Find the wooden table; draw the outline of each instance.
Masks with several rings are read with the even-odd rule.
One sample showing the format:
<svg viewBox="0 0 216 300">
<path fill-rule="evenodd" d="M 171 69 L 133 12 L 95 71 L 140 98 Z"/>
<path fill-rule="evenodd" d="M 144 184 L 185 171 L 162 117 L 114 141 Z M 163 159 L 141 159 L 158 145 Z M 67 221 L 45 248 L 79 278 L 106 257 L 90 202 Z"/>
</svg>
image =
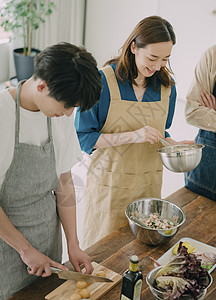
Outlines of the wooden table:
<svg viewBox="0 0 216 300">
<path fill-rule="evenodd" d="M 146 245 L 138 241 L 134 236 L 127 223 L 86 250 L 87 253 L 91 256 L 92 260 L 122 275 L 128 267 L 129 259 L 131 255 L 135 254 L 139 257 L 144 279 L 142 289 L 142 300 L 146 299 L 150 300 L 154 299 L 145 281 L 146 275 L 154 266 L 152 260 L 148 257 L 151 256 L 157 259 L 162 255 L 180 239 L 184 237 L 189 237 L 207 244 L 216 247 L 216 202 L 198 195 L 185 188 L 182 188 L 168 197 L 166 199 L 182 207 L 187 217 L 187 219 L 173 239 L 167 244 L 155 247 Z M 64 282 L 54 275 L 47 278 L 40 278 L 32 284 L 14 295 L 9 299 L 20 300 L 41 300 L 51 291 Z M 207 291 L 206 300 L 216 300 L 216 268 L 212 273 L 213 283 Z M 101 298 L 101 300 L 115 300 L 120 299 L 121 283 L 116 286 L 111 291 Z"/>
</svg>

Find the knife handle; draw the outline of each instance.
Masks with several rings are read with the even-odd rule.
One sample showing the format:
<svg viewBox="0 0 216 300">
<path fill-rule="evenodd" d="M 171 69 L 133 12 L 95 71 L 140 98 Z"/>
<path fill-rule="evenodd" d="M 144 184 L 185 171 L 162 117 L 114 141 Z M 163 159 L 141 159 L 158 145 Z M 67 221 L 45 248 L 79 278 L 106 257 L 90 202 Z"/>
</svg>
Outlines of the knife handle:
<svg viewBox="0 0 216 300">
<path fill-rule="evenodd" d="M 52 273 L 57 274 L 61 272 L 62 270 L 54 267 L 50 267 Z"/>
<path fill-rule="evenodd" d="M 52 273 L 58 274 L 58 273 L 62 271 L 62 270 L 54 267 L 50 267 Z M 27 270 L 31 270 L 31 269 L 28 265 Z"/>
</svg>

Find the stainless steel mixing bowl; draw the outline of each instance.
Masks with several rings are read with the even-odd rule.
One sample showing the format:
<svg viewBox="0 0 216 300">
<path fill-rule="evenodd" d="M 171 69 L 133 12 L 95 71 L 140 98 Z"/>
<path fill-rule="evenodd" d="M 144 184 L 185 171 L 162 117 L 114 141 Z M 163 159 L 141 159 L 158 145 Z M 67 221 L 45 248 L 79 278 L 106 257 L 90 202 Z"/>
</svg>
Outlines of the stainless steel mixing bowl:
<svg viewBox="0 0 216 300">
<path fill-rule="evenodd" d="M 156 273 L 162 268 L 161 266 L 152 270 L 147 274 L 146 279 L 147 284 L 148 284 L 151 291 L 155 298 L 155 299 L 162 300 L 164 299 L 163 294 L 163 293 L 155 288 L 153 284 L 154 283 L 154 279 L 156 275 Z M 213 280 L 211 275 L 208 272 L 208 284 L 206 288 L 198 295 L 197 299 L 201 300 L 202 298 L 203 300 L 207 291 L 207 289 L 211 284 Z M 179 300 L 192 300 L 193 298 L 189 295 L 182 295 Z"/>
<path fill-rule="evenodd" d="M 137 239 L 146 244 L 152 245 L 156 245 L 163 244 L 167 242 L 173 238 L 177 232 L 179 228 L 184 222 L 186 220 L 186 216 L 182 209 L 176 205 L 168 201 L 156 198 L 143 198 L 135 201 L 128 205 L 125 211 L 126 216 L 128 219 L 130 227 Z M 165 219 L 173 221 L 173 217 L 176 221 L 176 225 L 170 229 L 155 229 L 148 227 L 144 225 L 143 226 L 138 222 L 134 221 L 134 216 L 140 220 L 150 215 L 150 213 L 158 213 L 163 221 Z"/>
<path fill-rule="evenodd" d="M 159 153 L 164 166 L 171 171 L 176 172 L 187 172 L 192 170 L 197 167 L 200 162 L 202 155 L 202 150 L 204 147 L 204 145 L 199 144 L 185 145 L 174 145 L 165 147 L 158 150 Z"/>
</svg>

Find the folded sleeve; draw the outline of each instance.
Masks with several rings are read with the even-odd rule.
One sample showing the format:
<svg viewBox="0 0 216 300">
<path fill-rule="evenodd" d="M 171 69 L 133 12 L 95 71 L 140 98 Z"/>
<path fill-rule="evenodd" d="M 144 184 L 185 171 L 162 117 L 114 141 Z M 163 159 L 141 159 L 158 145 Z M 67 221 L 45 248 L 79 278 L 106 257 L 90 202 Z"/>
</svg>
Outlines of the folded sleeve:
<svg viewBox="0 0 216 300">
<path fill-rule="evenodd" d="M 75 118 L 75 126 L 82 152 L 83 151 L 85 152 L 90 155 L 97 141 L 101 134 L 100 131 L 104 125 L 106 120 L 110 103 L 110 94 L 107 82 L 105 76 L 101 70 L 102 89 L 101 94 L 99 102 L 94 105 L 91 109 L 87 111 L 81 112 L 78 107 Z"/>
<path fill-rule="evenodd" d="M 60 118 L 52 118 L 53 136 L 54 145 L 56 161 L 56 168 L 58 177 L 63 173 L 68 172 L 74 165 L 82 160 L 82 154 L 76 132 L 74 126 L 74 113 L 70 117 L 64 116 Z"/>
<path fill-rule="evenodd" d="M 192 82 L 187 95 L 186 98 L 185 114 L 187 122 L 192 125 L 205 130 L 216 132 L 216 111 L 200 104 L 200 93 L 203 89 L 209 92 L 209 93 L 213 93 L 213 91 L 216 79 L 216 44 L 214 46 L 206 50 L 201 57 L 195 69 L 193 81 Z"/>
</svg>

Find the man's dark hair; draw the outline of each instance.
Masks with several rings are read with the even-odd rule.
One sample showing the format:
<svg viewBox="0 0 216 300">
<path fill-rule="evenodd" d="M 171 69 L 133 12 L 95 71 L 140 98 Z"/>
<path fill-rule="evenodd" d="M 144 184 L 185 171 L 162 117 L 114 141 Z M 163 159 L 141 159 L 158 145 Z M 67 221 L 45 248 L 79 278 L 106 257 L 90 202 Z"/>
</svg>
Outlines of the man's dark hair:
<svg viewBox="0 0 216 300">
<path fill-rule="evenodd" d="M 48 47 L 38 54 L 35 59 L 34 76 L 35 79 L 39 78 L 45 81 L 49 89 L 49 96 L 60 102 L 63 102 L 66 109 L 79 105 L 82 112 L 89 109 L 100 99 L 101 85 L 101 76 L 98 70 L 96 61 L 91 54 L 81 47 L 78 47 L 69 43 L 63 42 L 58 44 Z"/>
</svg>

